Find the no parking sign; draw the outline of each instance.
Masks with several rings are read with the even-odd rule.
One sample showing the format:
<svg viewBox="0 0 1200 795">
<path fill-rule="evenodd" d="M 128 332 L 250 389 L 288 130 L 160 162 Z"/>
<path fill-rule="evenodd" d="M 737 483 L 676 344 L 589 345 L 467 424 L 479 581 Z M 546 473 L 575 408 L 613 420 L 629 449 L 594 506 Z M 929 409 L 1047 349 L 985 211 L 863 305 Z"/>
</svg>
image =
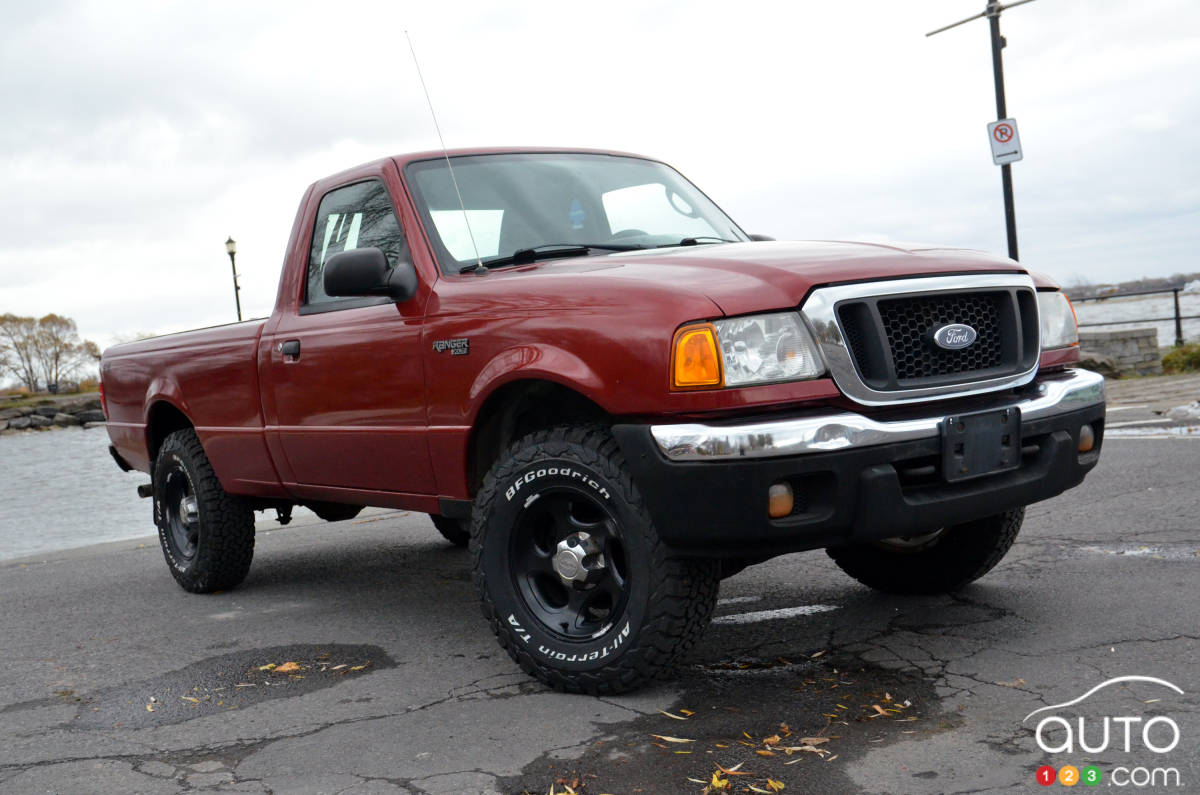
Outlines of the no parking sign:
<svg viewBox="0 0 1200 795">
<path fill-rule="evenodd" d="M 998 165 L 1002 165 L 1017 161 L 1023 158 L 1015 119 L 1010 118 L 988 123 L 988 131 L 994 163 Z"/>
</svg>

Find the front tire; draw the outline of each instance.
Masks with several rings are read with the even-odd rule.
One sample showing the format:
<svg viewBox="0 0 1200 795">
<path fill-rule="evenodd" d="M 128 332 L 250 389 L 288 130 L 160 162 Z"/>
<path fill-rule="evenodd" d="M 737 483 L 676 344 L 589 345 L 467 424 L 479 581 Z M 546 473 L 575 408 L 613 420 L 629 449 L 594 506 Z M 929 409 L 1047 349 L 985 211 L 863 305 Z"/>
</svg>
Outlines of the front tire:
<svg viewBox="0 0 1200 795">
<path fill-rule="evenodd" d="M 828 548 L 827 553 L 842 570 L 863 584 L 878 590 L 894 594 L 925 595 L 953 592 L 982 577 L 1000 561 L 1012 546 L 1022 526 L 1025 508 L 1021 507 L 993 516 L 908 537 Z"/>
<path fill-rule="evenodd" d="M 254 538 L 253 512 L 243 500 L 224 491 L 211 466 L 193 429 L 174 431 L 167 436 L 157 454 L 152 477 L 155 521 L 166 562 L 179 585 L 189 592 L 206 593 L 233 588 L 245 578 L 253 558 Z"/>
<path fill-rule="evenodd" d="M 668 670 L 696 642 L 711 619 L 719 584 L 718 563 L 672 556 L 660 539 L 627 470 L 622 454 L 607 429 L 591 426 L 563 426 L 530 434 L 510 447 L 487 475 L 476 499 L 471 541 L 475 580 L 484 613 L 499 641 L 523 670 L 558 690 L 597 695 L 632 690 Z"/>
</svg>

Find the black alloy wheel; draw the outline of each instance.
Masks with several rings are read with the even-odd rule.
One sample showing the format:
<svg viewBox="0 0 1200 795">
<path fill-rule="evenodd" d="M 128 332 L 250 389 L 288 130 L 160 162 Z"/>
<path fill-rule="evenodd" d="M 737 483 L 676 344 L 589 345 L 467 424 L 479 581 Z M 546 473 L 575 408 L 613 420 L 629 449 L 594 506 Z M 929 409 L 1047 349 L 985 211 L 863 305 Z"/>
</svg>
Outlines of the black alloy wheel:
<svg viewBox="0 0 1200 795">
<path fill-rule="evenodd" d="M 529 612 L 549 632 L 566 641 L 585 640 L 593 637 L 624 611 L 629 597 L 627 561 L 618 521 L 607 508 L 582 489 L 569 486 L 560 486 L 538 494 L 536 499 L 520 512 L 510 538 L 513 584 Z"/>
</svg>

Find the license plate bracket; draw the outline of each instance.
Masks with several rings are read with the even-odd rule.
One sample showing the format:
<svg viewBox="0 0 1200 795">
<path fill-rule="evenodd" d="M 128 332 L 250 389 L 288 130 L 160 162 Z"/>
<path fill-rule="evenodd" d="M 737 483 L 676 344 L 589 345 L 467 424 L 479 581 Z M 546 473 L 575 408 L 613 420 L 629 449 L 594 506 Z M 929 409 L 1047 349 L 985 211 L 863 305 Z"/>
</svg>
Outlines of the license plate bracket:
<svg viewBox="0 0 1200 795">
<path fill-rule="evenodd" d="M 946 417 L 940 425 L 942 449 L 942 474 L 947 482 L 962 481 L 1019 468 L 1021 459 L 1021 417 L 1019 408 L 1013 407 Z"/>
</svg>

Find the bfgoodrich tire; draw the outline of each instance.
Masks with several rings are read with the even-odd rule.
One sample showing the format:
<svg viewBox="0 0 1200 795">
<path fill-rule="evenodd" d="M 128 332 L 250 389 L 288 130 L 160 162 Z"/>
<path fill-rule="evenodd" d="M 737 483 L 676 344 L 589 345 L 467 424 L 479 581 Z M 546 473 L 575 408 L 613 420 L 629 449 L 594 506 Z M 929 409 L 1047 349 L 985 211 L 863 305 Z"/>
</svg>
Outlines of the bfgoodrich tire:
<svg viewBox="0 0 1200 795">
<path fill-rule="evenodd" d="M 467 547 L 470 539 L 470 525 L 468 521 L 430 514 L 430 518 L 435 527 L 443 537 L 453 545 L 461 547 Z"/>
<path fill-rule="evenodd" d="M 828 548 L 827 553 L 842 570 L 863 584 L 881 591 L 899 594 L 935 594 L 955 591 L 980 578 L 994 567 L 1010 549 L 1020 530 L 1024 515 L 1023 507 L 979 520 L 935 530 L 925 534 L 876 542 Z"/>
<path fill-rule="evenodd" d="M 589 426 L 564 426 L 531 434 L 511 446 L 486 476 L 474 507 L 471 541 L 475 580 L 484 612 L 501 644 L 522 669 L 558 690 L 601 695 L 632 690 L 666 671 L 697 641 L 711 618 L 719 586 L 718 563 L 674 557 L 662 543 L 627 471 L 621 452 L 606 429 Z"/>
<path fill-rule="evenodd" d="M 254 541 L 253 513 L 243 500 L 224 491 L 212 468 L 194 431 L 187 429 L 171 433 L 160 447 L 153 470 L 154 513 L 160 541 L 170 571 L 181 587 L 190 592 L 204 593 L 233 588 L 243 580 L 249 569 L 253 555 Z"/>
</svg>

